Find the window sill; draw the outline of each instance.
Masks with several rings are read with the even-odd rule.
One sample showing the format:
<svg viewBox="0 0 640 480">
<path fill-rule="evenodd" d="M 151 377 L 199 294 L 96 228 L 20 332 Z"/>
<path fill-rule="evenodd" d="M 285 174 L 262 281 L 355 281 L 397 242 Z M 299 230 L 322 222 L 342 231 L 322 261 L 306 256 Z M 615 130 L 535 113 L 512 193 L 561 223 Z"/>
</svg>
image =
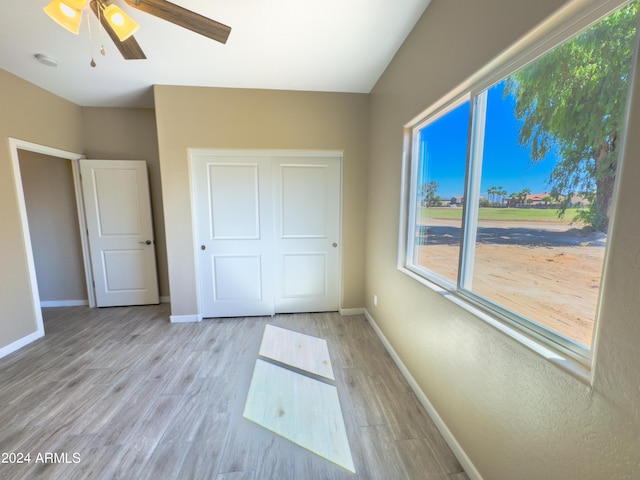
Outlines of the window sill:
<svg viewBox="0 0 640 480">
<path fill-rule="evenodd" d="M 456 293 L 448 290 L 420 276 L 403 266 L 398 266 L 400 271 L 422 284 L 469 313 L 482 320 L 494 328 L 527 348 L 586 385 L 591 385 L 592 375 L 590 366 L 557 349 L 540 339 L 528 334 L 467 300 Z"/>
</svg>

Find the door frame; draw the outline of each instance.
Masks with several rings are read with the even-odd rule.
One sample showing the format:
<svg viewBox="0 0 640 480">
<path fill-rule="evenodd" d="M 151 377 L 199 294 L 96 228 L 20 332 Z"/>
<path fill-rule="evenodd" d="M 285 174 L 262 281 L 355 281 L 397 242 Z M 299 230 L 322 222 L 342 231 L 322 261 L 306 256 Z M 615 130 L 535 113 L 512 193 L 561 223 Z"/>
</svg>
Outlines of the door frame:
<svg viewBox="0 0 640 480">
<path fill-rule="evenodd" d="M 79 159 L 85 159 L 84 155 L 17 139 L 9 137 L 9 143 L 13 169 L 14 182 L 19 210 L 32 294 L 34 312 L 39 335 L 44 335 L 44 329 L 39 291 L 37 283 L 35 264 L 27 214 L 25 196 L 22 184 L 19 159 L 19 150 L 28 151 L 71 161 L 72 172 L 79 225 L 79 230 L 89 305 L 91 309 L 95 307 L 95 296 L 93 288 L 93 275 L 90 261 L 88 240 L 86 234 L 86 224 L 84 206 L 82 198 L 79 168 Z"/>
<path fill-rule="evenodd" d="M 197 305 L 198 310 L 197 321 L 203 320 L 201 301 L 200 283 L 200 271 L 198 259 L 198 228 L 196 212 L 196 195 L 194 181 L 194 157 L 203 156 L 228 156 L 298 157 L 312 158 L 317 157 L 333 157 L 339 160 L 339 187 L 338 250 L 338 309 L 342 312 L 343 292 L 343 241 L 342 237 L 343 231 L 343 167 L 344 150 L 298 150 L 276 149 L 228 149 L 206 148 L 188 148 L 187 152 L 189 160 L 188 164 L 191 202 L 193 251 Z"/>
</svg>

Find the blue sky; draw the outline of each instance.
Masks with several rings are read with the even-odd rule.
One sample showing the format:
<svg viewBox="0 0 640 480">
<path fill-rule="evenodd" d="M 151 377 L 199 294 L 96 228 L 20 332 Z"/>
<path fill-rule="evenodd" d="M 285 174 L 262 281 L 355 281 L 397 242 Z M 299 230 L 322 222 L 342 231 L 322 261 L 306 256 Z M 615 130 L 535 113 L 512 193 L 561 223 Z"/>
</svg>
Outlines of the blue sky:
<svg viewBox="0 0 640 480">
<path fill-rule="evenodd" d="M 532 165 L 529 150 L 518 145 L 519 123 L 514 116 L 514 99 L 509 96 L 503 99 L 504 81 L 489 89 L 481 190 L 481 195 L 487 195 L 487 189 L 496 186 L 501 187 L 509 193 L 516 193 L 527 188 L 533 193 L 549 192 L 547 181 L 554 164 L 552 157 Z M 432 123 L 422 130 L 422 138 L 430 159 L 426 182 L 434 180 L 439 184 L 437 194 L 446 199 L 456 195 L 463 195 L 469 115 L 469 104 L 467 103 Z"/>
</svg>

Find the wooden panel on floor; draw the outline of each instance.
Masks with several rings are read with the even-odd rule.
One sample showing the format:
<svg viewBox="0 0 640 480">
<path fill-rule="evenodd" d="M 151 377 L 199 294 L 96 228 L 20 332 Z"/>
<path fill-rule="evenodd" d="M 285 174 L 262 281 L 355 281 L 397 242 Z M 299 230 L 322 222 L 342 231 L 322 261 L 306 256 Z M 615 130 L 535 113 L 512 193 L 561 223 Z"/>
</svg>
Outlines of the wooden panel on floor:
<svg viewBox="0 0 640 480">
<path fill-rule="evenodd" d="M 280 363 L 300 369 L 315 375 L 335 380 L 326 340 L 272 325 L 266 325 L 259 351 L 260 356 L 274 360 Z"/>
<path fill-rule="evenodd" d="M 246 418 L 271 431 L 350 471 L 355 472 L 336 387 L 257 359 L 243 415 Z"/>
</svg>

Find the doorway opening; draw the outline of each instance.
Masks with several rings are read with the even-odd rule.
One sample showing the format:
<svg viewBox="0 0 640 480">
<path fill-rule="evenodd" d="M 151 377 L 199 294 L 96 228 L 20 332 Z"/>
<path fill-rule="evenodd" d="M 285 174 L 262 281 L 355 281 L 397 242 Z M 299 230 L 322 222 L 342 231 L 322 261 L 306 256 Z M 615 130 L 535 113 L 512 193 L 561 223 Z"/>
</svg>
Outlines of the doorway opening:
<svg viewBox="0 0 640 480">
<path fill-rule="evenodd" d="M 85 276 L 78 216 L 71 160 L 41 154 L 19 149 L 20 170 L 27 214 L 41 307 L 83 306 L 88 305 L 88 295 Z"/>
<path fill-rule="evenodd" d="M 86 230 L 83 204 L 80 198 L 81 194 L 78 166 L 79 161 L 84 155 L 11 138 L 9 139 L 15 185 L 20 214 L 20 218 L 26 253 L 33 303 L 33 309 L 37 325 L 37 338 L 44 336 L 44 329 L 42 315 L 42 307 L 34 256 L 34 245 L 32 241 L 32 236 L 29 226 L 29 221 L 21 171 L 21 151 L 23 158 L 33 154 L 51 158 L 55 160 L 62 159 L 70 161 L 72 174 L 73 191 L 77 212 L 79 242 L 82 253 L 82 268 L 84 272 L 85 287 L 87 296 L 87 301 L 90 307 L 96 306 L 92 286 L 92 275 L 89 260 L 89 250 L 86 237 L 81 233 Z"/>
</svg>

